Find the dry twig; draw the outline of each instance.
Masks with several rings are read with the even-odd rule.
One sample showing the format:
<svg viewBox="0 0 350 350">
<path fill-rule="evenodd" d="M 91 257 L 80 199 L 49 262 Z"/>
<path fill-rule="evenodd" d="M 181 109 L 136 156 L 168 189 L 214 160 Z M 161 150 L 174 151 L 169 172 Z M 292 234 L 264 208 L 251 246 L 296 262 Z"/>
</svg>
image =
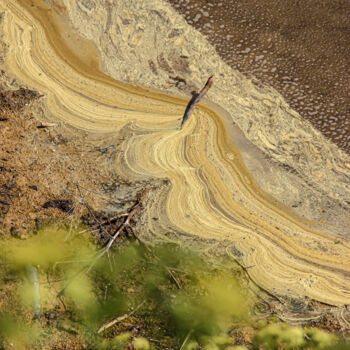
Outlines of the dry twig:
<svg viewBox="0 0 350 350">
<path fill-rule="evenodd" d="M 58 297 L 62 296 L 64 292 L 73 280 L 83 272 L 88 273 L 96 263 L 103 255 L 108 254 L 109 251 L 114 242 L 121 232 L 127 228 L 132 229 L 130 225 L 131 220 L 138 210 L 142 208 L 143 202 L 146 198 L 150 190 L 151 189 L 145 189 L 139 199 L 131 208 L 127 213 L 119 215 L 116 217 L 112 218 L 113 220 L 120 217 L 127 217 L 124 221 L 118 228 L 112 236 L 104 229 L 103 225 L 94 215 L 92 210 L 84 200 L 83 205 L 84 205 L 103 231 L 111 238 L 108 243 L 93 259 L 89 267 L 83 266 L 64 286 L 57 295 Z M 79 184 L 77 184 L 78 191 L 80 196 L 80 203 L 85 196 L 82 195 Z M 136 236 L 132 231 L 133 236 L 143 245 L 145 246 L 143 242 L 139 240 Z M 104 224 L 108 223 L 108 219 L 105 223 Z"/>
<path fill-rule="evenodd" d="M 118 217 L 124 217 L 126 218 L 116 231 L 106 246 L 105 251 L 104 253 L 108 251 L 111 247 L 115 240 L 119 235 L 125 228 L 130 227 L 130 221 L 139 209 L 141 209 L 143 200 L 145 199 L 149 191 L 145 190 L 141 197 L 131 208 L 128 213 L 123 214 Z"/>
<path fill-rule="evenodd" d="M 180 349 L 181 350 L 183 349 L 190 337 L 193 331 L 192 328 L 188 333 L 185 339 L 184 340 L 184 341 L 181 346 Z"/>
<path fill-rule="evenodd" d="M 182 289 L 181 285 L 179 281 L 175 276 L 174 274 L 169 267 L 165 267 L 166 270 L 174 281 L 176 285 L 179 288 L 177 289 Z"/>
<path fill-rule="evenodd" d="M 187 106 L 184 114 L 180 128 L 181 130 L 185 123 L 190 117 L 192 114 L 194 109 L 201 99 L 207 92 L 214 82 L 214 75 L 210 76 L 202 90 L 201 90 L 199 94 L 194 94 Z"/>
<path fill-rule="evenodd" d="M 110 322 L 107 323 L 100 327 L 97 333 L 99 334 L 106 330 L 107 329 L 111 327 L 117 323 L 126 319 L 135 313 L 146 301 L 145 300 L 137 306 L 133 311 L 128 314 L 124 314 L 124 315 L 118 317 Z"/>
<path fill-rule="evenodd" d="M 32 265 L 27 265 L 26 268 L 27 276 L 29 280 L 33 287 L 33 297 L 34 315 L 39 319 L 41 319 L 41 311 L 40 292 L 40 288 L 39 284 L 38 271 L 36 267 Z"/>
</svg>

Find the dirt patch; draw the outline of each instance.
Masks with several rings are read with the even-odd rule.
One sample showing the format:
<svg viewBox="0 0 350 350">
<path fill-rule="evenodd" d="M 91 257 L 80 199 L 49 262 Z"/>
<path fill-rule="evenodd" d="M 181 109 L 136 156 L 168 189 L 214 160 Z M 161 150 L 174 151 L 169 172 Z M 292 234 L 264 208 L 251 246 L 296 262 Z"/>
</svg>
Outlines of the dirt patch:
<svg viewBox="0 0 350 350">
<path fill-rule="evenodd" d="M 1 215 L 0 219 L 1 235 L 6 236 L 12 235 L 23 238 L 43 222 L 61 222 L 81 218 L 94 232 L 93 239 L 99 244 L 105 245 L 111 235 L 115 233 L 125 220 L 123 216 L 119 217 L 115 213 L 124 213 L 138 203 L 138 198 L 146 184 L 121 182 L 106 164 L 106 158 L 112 164 L 114 155 L 118 150 L 110 145 L 108 141 L 96 143 L 96 136 L 62 126 L 40 128 L 41 105 L 45 98 L 34 91 L 22 88 L 14 90 L 6 90 L 3 86 L 0 90 L 0 205 Z M 61 305 L 53 305 L 43 313 L 40 325 L 44 331 L 41 340 L 41 349 L 84 349 L 88 348 L 83 332 L 74 321 L 74 317 Z M 153 342 L 156 348 L 167 348 L 174 340 L 169 336 L 166 325 L 147 308 L 141 314 L 131 317 L 107 334 L 108 339 L 123 332 L 131 332 L 133 336 L 145 336 Z M 18 286 L 14 283 L 10 283 L 4 288 L 0 288 L 1 301 L 0 310 L 19 308 L 13 297 L 14 291 Z M 330 315 L 310 324 L 344 336 L 345 329 L 334 316 Z M 236 328 L 232 333 L 238 344 L 251 346 L 256 329 L 249 326 Z M 134 239 L 132 230 L 128 228 L 118 238 L 118 247 L 127 237 Z M 125 289 L 132 294 L 137 287 L 125 280 Z M 30 320 L 32 315 L 27 312 L 20 312 L 26 320 Z M 272 307 L 267 314 L 276 314 Z M 156 331 L 159 338 L 152 339 Z M 131 227 L 137 223 L 131 221 Z"/>
<path fill-rule="evenodd" d="M 3 235 L 11 234 L 22 238 L 39 224 L 45 221 L 63 219 L 69 215 L 83 215 L 84 209 L 77 213 L 78 205 L 84 201 L 89 202 L 90 207 L 97 209 L 108 206 L 110 211 L 116 208 L 113 192 L 109 190 L 113 183 L 116 190 L 118 179 L 111 174 L 109 169 L 103 167 L 98 161 L 100 157 L 113 158 L 113 150 L 106 145 L 99 143 L 92 145 L 86 133 L 62 126 L 52 127 L 41 127 L 39 121 L 42 101 L 45 97 L 34 91 L 22 88 L 14 90 L 8 90 L 0 88 L 0 209 L 0 228 Z"/>
<path fill-rule="evenodd" d="M 2 239 L 12 236 L 23 239 L 29 236 L 39 227 L 46 223 L 64 224 L 68 226 L 82 218 L 86 224 L 96 229 L 98 242 L 107 231 L 112 234 L 117 222 L 102 233 L 97 224 L 97 220 L 101 220 L 114 216 L 132 203 L 135 193 L 144 185 L 121 182 L 106 163 L 106 159 L 112 163 L 116 148 L 107 142 L 96 140 L 96 136 L 61 125 L 54 127 L 41 127 L 41 120 L 46 120 L 41 110 L 46 97 L 34 91 L 23 88 L 10 90 L 1 85 L 0 91 L 0 232 Z M 68 314 L 63 305 L 54 305 L 45 311 L 38 325 L 43 332 L 40 348 L 47 349 L 83 349 L 87 347 L 80 330 L 76 328 L 70 320 L 73 316 Z M 0 313 L 16 310 L 28 321 L 32 319 L 32 314 L 19 309 L 15 298 L 18 285 L 12 281 L 0 286 Z M 5 348 L 14 348 L 9 344 L 4 343 Z M 95 210 L 103 212 L 103 214 L 96 214 Z M 7 278 L 11 278 L 10 274 L 6 274 Z"/>
</svg>

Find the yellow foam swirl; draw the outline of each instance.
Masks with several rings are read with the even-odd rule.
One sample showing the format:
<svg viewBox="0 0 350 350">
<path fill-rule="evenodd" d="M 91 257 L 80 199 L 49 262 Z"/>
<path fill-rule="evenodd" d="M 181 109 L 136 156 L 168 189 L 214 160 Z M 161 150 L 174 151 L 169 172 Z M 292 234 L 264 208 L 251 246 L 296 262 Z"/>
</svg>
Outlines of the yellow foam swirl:
<svg viewBox="0 0 350 350">
<path fill-rule="evenodd" d="M 11 1 L 1 0 L 0 5 L 5 12 L 4 24 L 5 40 L 10 46 L 5 60 L 8 67 L 14 75 L 28 85 L 46 93 L 46 108 L 54 120 L 59 120 L 80 129 L 108 135 L 123 131 L 124 139 L 121 143 L 114 170 L 122 176 L 131 180 L 160 179 L 169 179 L 171 185 L 156 192 L 149 201 L 142 218 L 143 223 L 155 236 L 170 233 L 175 236 L 188 235 L 212 242 L 223 242 L 227 248 L 234 247 L 244 265 L 249 266 L 249 274 L 255 282 L 274 294 L 298 297 L 306 296 L 334 305 L 348 304 L 350 300 L 350 247 L 348 242 L 342 240 L 337 245 L 330 233 L 314 230 L 311 222 L 298 216 L 271 196 L 261 190 L 243 162 L 239 151 L 232 142 L 220 110 L 208 102 L 201 104 L 182 131 L 177 129 L 187 100 L 181 97 L 171 96 L 158 91 L 121 83 L 110 78 L 99 69 L 97 52 L 92 44 L 76 36 L 65 27 L 58 13 L 41 1 Z M 70 36 L 71 45 L 65 39 Z"/>
</svg>

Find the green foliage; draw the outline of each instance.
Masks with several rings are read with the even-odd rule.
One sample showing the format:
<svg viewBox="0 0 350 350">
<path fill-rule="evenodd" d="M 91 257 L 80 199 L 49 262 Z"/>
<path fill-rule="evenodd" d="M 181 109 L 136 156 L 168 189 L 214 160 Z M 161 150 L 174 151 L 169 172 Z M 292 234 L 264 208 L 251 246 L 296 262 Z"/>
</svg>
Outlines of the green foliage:
<svg viewBox="0 0 350 350">
<path fill-rule="evenodd" d="M 305 330 L 306 339 L 308 339 L 308 345 L 312 347 L 314 349 L 324 349 L 335 345 L 336 344 L 338 339 L 333 335 L 319 329 L 314 328 L 310 328 Z"/>
<path fill-rule="evenodd" d="M 168 324 L 182 340 L 187 334 L 191 334 L 191 338 L 203 341 L 209 337 L 217 336 L 228 328 L 234 318 L 241 317 L 246 309 L 236 281 L 232 275 L 228 276 L 216 270 L 213 277 L 210 273 L 212 269 L 198 255 L 171 245 L 164 245 L 156 247 L 154 253 L 158 258 L 156 263 L 149 266 L 144 279 L 145 292 L 150 299 L 155 300 L 163 313 L 163 317 L 167 317 Z M 181 283 L 185 284 L 180 286 L 172 271 L 176 271 L 175 275 L 181 276 Z M 165 288 L 171 281 L 175 288 Z M 214 342 L 210 340 L 208 344 Z"/>
<path fill-rule="evenodd" d="M 189 342 L 185 345 L 183 349 L 186 350 L 195 350 L 199 349 L 199 345 L 198 342 L 194 341 L 191 341 Z"/>
<path fill-rule="evenodd" d="M 132 348 L 136 350 L 147 350 L 153 348 L 145 337 L 133 338 L 132 334 L 123 329 L 123 321 L 106 330 L 102 335 L 97 335 L 97 330 L 103 325 L 120 316 L 128 313 L 138 305 L 142 305 L 136 313 L 146 326 L 145 335 L 168 338 L 171 345 L 167 348 L 180 348 L 183 343 L 183 350 L 203 349 L 208 350 L 244 350 L 244 347 L 235 346 L 235 340 L 227 334 L 233 321 L 242 320 L 248 313 L 248 303 L 243 296 L 232 271 L 213 269 L 197 254 L 172 244 L 161 245 L 148 249 L 135 244 L 128 244 L 102 255 L 89 241 L 89 235 L 82 236 L 78 231 L 70 232 L 69 239 L 65 230 L 48 226 L 26 241 L 10 240 L 4 246 L 2 260 L 5 267 L 2 271 L 2 287 L 5 291 L 10 280 L 16 287 L 12 303 L 16 308 L 0 309 L 0 339 L 14 343 L 18 349 L 40 343 L 42 335 L 35 323 L 30 320 L 38 303 L 42 311 L 56 309 L 61 311 L 77 331 L 94 348 L 101 350 Z M 345 345 L 336 344 L 337 338 L 321 330 L 288 326 L 282 323 L 267 324 L 267 320 L 257 323 L 258 330 L 254 340 L 254 347 L 261 349 L 346 349 Z"/>
<path fill-rule="evenodd" d="M 150 350 L 150 348 L 151 348 L 149 343 L 148 340 L 142 337 L 138 337 L 140 338 L 135 338 L 132 343 L 135 350 Z"/>
<path fill-rule="evenodd" d="M 23 241 L 13 240 L 12 244 L 8 244 L 8 261 L 18 268 L 24 268 L 29 265 L 40 266 L 45 269 L 56 262 L 63 259 L 67 250 L 65 249 L 64 238 L 64 231 L 50 227 L 40 232 L 29 239 Z"/>
<path fill-rule="evenodd" d="M 24 321 L 16 319 L 13 315 L 4 314 L 0 314 L 0 339 L 6 339 L 8 343 L 12 343 L 15 349 L 23 349 L 27 346 L 35 343 L 40 335 L 38 327 L 34 326 L 30 326 L 26 325 Z"/>
<path fill-rule="evenodd" d="M 99 350 L 122 350 L 126 348 L 128 343 L 132 337 L 132 333 L 126 332 L 119 335 L 112 339 L 104 339 L 103 341 L 98 343 L 97 348 Z"/>
<path fill-rule="evenodd" d="M 241 316 L 243 311 L 243 303 L 242 298 L 239 294 L 237 287 L 233 285 L 231 280 L 227 280 L 218 278 L 211 278 L 201 282 L 198 286 L 202 292 L 201 295 L 193 295 L 187 290 L 180 291 L 174 295 L 170 302 L 170 311 L 173 317 L 179 331 L 185 334 L 192 330 L 194 335 L 199 337 L 204 335 L 213 336 L 217 335 L 221 332 L 226 330 L 231 323 L 234 317 Z"/>
<path fill-rule="evenodd" d="M 222 334 L 210 337 L 205 337 L 205 336 L 201 338 L 201 343 L 205 345 L 204 349 L 219 349 L 217 350 L 225 349 L 229 348 L 235 342 L 233 338 L 229 337 L 226 333 L 222 333 Z"/>
<path fill-rule="evenodd" d="M 258 332 L 255 337 L 255 343 L 266 349 L 294 349 L 298 348 L 319 349 L 324 349 L 332 347 L 330 346 L 335 346 L 338 340 L 335 336 L 319 329 L 313 328 L 308 328 L 304 329 L 300 327 L 293 327 L 283 323 L 279 323 L 277 324 L 271 324 L 265 327 Z"/>
<path fill-rule="evenodd" d="M 306 345 L 303 328 L 297 327 L 291 327 L 285 324 L 282 323 L 278 324 L 273 324 L 269 325 L 261 330 L 256 334 L 255 340 L 257 344 L 262 346 L 267 349 L 279 349 L 283 344 L 283 348 L 287 350 L 290 349 L 300 348 Z"/>
</svg>

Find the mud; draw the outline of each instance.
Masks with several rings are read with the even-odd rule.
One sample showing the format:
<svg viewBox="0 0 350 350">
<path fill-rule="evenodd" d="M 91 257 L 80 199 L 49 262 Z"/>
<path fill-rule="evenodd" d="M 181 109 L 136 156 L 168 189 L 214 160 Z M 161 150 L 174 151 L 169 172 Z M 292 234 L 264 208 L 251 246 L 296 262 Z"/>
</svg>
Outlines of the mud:
<svg viewBox="0 0 350 350">
<path fill-rule="evenodd" d="M 4 12 L 2 25 L 4 41 L 9 48 L 5 56 L 5 68 L 22 83 L 44 95 L 41 105 L 45 122 L 61 123 L 68 135 L 85 135 L 80 144 L 92 158 L 82 153 L 76 156 L 76 163 L 87 163 L 72 175 L 88 174 L 86 181 L 91 181 L 102 172 L 109 178 L 102 188 L 116 199 L 99 207 L 123 206 L 127 198 L 136 198 L 130 193 L 151 184 L 151 192 L 137 226 L 145 242 L 174 241 L 189 245 L 195 245 L 212 257 L 217 253 L 225 251 L 247 269 L 251 281 L 279 301 L 286 320 L 303 320 L 318 316 L 327 304 L 342 315 L 350 296 L 349 224 L 350 158 L 299 116 L 276 91 L 267 86 L 258 86 L 223 63 L 208 42 L 165 3 L 157 0 L 148 3 L 114 1 L 111 9 L 101 0 L 90 6 L 81 1 L 69 2 L 69 6 L 59 1 L 44 2 L 35 0 L 30 7 L 26 1 L 0 2 Z M 218 79 L 182 131 L 178 129 L 190 91 L 199 89 L 214 71 Z M 307 307 L 311 299 L 324 303 L 312 310 Z M 70 154 L 70 145 L 62 145 L 65 155 Z M 96 149 L 104 150 L 99 157 Z M 85 183 L 84 188 L 94 188 Z M 69 199 L 59 196 L 55 199 Z"/>
<path fill-rule="evenodd" d="M 350 24 L 350 3 L 345 0 L 334 1 L 320 0 L 310 0 L 306 2 L 286 0 L 273 2 L 256 0 L 210 2 L 203 0 L 168 0 L 171 5 L 193 26 L 205 35 L 225 62 L 247 76 L 255 76 L 261 83 L 271 85 L 279 91 L 293 108 L 304 118 L 308 120 L 327 137 L 344 150 L 350 153 L 350 89 L 349 61 L 350 49 L 350 37 L 348 28 Z"/>
<path fill-rule="evenodd" d="M 113 157 L 113 149 L 110 144 L 102 142 L 97 146 L 95 136 L 90 134 L 90 140 L 84 132 L 62 126 L 47 128 L 38 128 L 41 124 L 40 120 L 45 120 L 40 94 L 34 91 L 23 88 L 16 89 L 16 81 L 11 82 L 3 73 L 2 78 L 2 85 L 13 84 L 15 89 L 9 90 L 3 87 L 0 92 L 1 105 L 0 144 L 0 229 L 2 234 L 24 238 L 38 227 L 49 222 L 55 222 L 59 223 L 69 219 L 78 219 L 86 213 L 86 205 L 97 211 L 103 210 L 109 213 L 115 213 L 127 207 L 133 199 L 134 190 L 131 185 L 121 182 L 115 174 L 107 173 L 105 169 L 96 167 L 96 161 L 101 158 Z M 127 187 L 129 195 L 116 195 L 108 189 L 113 185 L 125 190 Z"/>
</svg>

